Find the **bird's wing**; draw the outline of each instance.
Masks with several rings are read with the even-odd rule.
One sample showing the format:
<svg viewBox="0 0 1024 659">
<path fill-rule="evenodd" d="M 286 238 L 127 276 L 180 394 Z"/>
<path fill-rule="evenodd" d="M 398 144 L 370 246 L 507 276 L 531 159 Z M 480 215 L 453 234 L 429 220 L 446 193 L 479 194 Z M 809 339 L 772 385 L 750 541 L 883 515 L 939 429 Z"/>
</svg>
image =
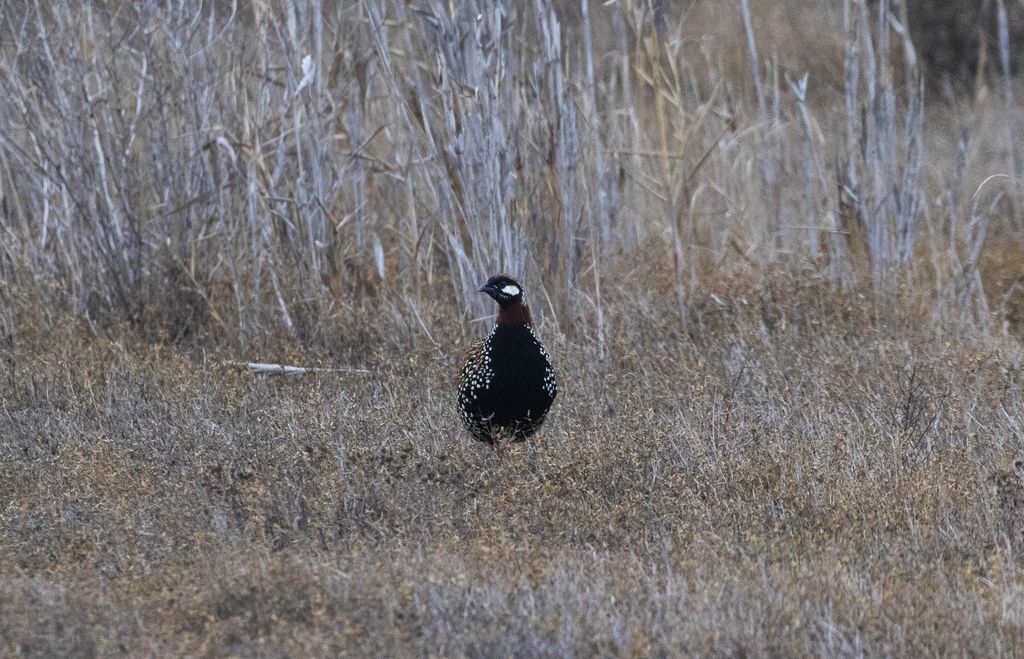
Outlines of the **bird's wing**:
<svg viewBox="0 0 1024 659">
<path fill-rule="evenodd" d="M 489 417 L 485 418 L 480 411 L 478 398 L 483 393 L 480 388 L 484 381 L 486 339 L 472 345 L 467 352 L 460 379 L 459 396 L 459 404 L 461 415 L 466 426 L 477 440 L 489 443 L 493 443 L 489 425 Z"/>
<path fill-rule="evenodd" d="M 461 375 L 462 383 L 468 383 L 472 376 L 482 370 L 483 366 L 483 359 L 485 348 L 486 340 L 482 340 L 473 344 L 466 352 Z"/>
</svg>

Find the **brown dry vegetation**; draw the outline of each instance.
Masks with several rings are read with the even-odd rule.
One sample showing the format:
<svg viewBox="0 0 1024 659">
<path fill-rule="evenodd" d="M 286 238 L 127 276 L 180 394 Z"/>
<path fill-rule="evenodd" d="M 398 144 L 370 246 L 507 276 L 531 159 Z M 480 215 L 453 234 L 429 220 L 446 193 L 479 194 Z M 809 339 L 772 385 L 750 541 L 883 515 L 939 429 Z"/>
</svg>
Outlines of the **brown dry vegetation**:
<svg viewBox="0 0 1024 659">
<path fill-rule="evenodd" d="M 1011 469 L 1024 440 L 1024 252 L 1021 241 L 1019 82 L 1001 71 L 998 38 L 958 71 L 943 54 L 979 41 L 962 27 L 953 46 L 928 24 L 930 2 L 751 1 L 749 20 L 759 54 L 755 78 L 741 2 L 292 2 L 226 3 L 31 3 L 0 2 L 0 489 L 0 656 L 312 656 L 1021 655 L 1024 651 L 1024 480 Z M 499 455 L 469 439 L 453 407 L 459 355 L 490 321 L 473 285 L 495 269 L 520 273 L 561 379 L 560 398 L 537 440 Z M 241 359 L 359 370 L 294 377 L 256 377 L 230 364 Z M 990 33 L 997 1 L 970 18 Z M 316 66 L 303 84 L 303 54 Z"/>
<path fill-rule="evenodd" d="M 6 652 L 32 655 L 155 654 L 267 655 L 354 654 L 432 654 L 486 656 L 738 654 L 1011 654 L 1024 650 L 1024 577 L 1006 536 L 1004 513 L 992 488 L 995 465 L 1010 464 L 1020 444 L 1024 355 L 1015 341 L 965 341 L 930 328 L 909 296 L 873 300 L 842 294 L 806 273 L 777 273 L 757 289 L 722 283 L 701 312 L 699 336 L 680 333 L 667 287 L 615 289 L 607 360 L 595 360 L 592 341 L 540 327 L 557 357 L 565 392 L 535 447 L 514 447 L 502 458 L 468 440 L 452 410 L 453 351 L 431 349 L 401 327 L 356 323 L 368 338 L 362 349 L 333 355 L 339 363 L 369 368 L 374 374 L 257 379 L 221 364 L 221 351 L 184 351 L 129 339 L 93 338 L 78 324 L 10 340 L 3 348 L 0 517 L 0 635 Z M 445 308 L 427 314 L 443 346 L 461 342 Z M 297 352 L 288 357 L 327 362 L 324 351 Z M 329 334 L 351 335 L 358 327 L 336 325 Z"/>
</svg>

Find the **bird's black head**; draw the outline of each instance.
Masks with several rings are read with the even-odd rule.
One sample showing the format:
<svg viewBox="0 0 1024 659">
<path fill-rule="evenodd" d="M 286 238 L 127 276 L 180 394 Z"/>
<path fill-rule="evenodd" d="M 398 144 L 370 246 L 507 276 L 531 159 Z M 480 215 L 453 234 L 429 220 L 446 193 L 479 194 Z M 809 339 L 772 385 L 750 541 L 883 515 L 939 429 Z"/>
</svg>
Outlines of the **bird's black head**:
<svg viewBox="0 0 1024 659">
<path fill-rule="evenodd" d="M 517 303 L 523 302 L 523 290 L 521 285 L 514 279 L 506 275 L 496 275 L 492 277 L 482 286 L 478 290 L 487 294 L 491 297 L 503 308 L 513 305 Z"/>
</svg>

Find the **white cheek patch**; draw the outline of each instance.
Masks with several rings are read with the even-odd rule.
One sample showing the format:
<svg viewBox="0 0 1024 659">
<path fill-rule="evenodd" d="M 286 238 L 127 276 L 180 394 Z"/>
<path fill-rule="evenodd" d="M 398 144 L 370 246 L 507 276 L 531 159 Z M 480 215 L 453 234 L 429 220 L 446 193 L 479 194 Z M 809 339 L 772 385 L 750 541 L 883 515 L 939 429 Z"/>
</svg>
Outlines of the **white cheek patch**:
<svg viewBox="0 0 1024 659">
<path fill-rule="evenodd" d="M 517 286 L 509 284 L 511 285 L 507 285 L 501 289 L 503 293 L 512 297 L 519 296 L 520 290 Z"/>
</svg>

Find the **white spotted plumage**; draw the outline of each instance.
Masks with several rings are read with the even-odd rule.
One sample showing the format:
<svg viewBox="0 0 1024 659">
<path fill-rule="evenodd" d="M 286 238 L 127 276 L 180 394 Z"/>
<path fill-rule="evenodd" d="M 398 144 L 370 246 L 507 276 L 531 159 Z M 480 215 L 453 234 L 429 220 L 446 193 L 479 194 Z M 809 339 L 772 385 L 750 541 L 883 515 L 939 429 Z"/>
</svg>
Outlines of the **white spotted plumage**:
<svg viewBox="0 0 1024 659">
<path fill-rule="evenodd" d="M 552 368 L 550 357 L 546 349 L 536 336 L 531 325 L 527 324 L 525 327 L 529 332 L 535 344 L 547 363 L 545 369 L 543 381 L 543 385 L 546 393 L 553 398 L 557 393 L 557 386 L 554 369 Z"/>
<path fill-rule="evenodd" d="M 459 393 L 459 406 L 463 420 L 473 436 L 478 440 L 487 441 L 489 437 L 488 420 L 471 415 L 468 410 L 470 402 L 478 399 L 482 391 L 488 388 L 493 378 L 493 370 L 490 365 L 490 342 L 493 335 L 493 329 L 488 337 L 472 346 L 469 351 L 463 368 Z"/>
<path fill-rule="evenodd" d="M 462 371 L 458 397 L 461 418 L 473 437 L 482 441 L 491 442 L 493 429 L 491 422 L 493 415 L 486 417 L 473 412 L 474 404 L 481 399 L 490 388 L 495 376 L 492 361 L 491 351 L 497 325 L 495 326 L 485 339 L 474 344 L 469 351 Z M 549 354 L 535 334 L 531 325 L 527 323 L 523 327 L 528 331 L 532 343 L 544 360 L 544 370 L 541 385 L 546 395 L 553 401 L 558 392 L 556 376 Z M 525 421 L 530 429 L 525 433 L 530 434 L 544 422 L 547 409 L 531 420 Z"/>
</svg>

